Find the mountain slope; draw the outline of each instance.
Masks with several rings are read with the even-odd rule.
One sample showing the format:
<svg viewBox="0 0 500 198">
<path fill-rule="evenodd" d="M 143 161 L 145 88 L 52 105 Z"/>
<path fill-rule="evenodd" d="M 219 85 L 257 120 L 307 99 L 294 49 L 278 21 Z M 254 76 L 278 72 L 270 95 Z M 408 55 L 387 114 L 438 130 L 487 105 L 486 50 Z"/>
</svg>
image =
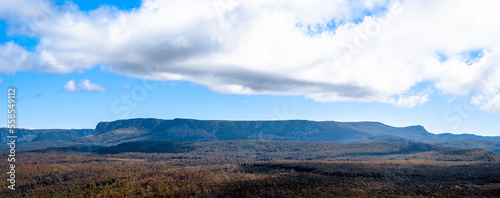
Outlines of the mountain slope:
<svg viewBox="0 0 500 198">
<path fill-rule="evenodd" d="M 438 134 L 438 136 L 445 137 L 451 137 L 463 140 L 487 140 L 496 141 L 500 141 L 500 137 L 498 136 L 494 137 L 482 136 L 471 134 L 458 134 L 444 133 L 440 133 L 442 134 Z"/>
<path fill-rule="evenodd" d="M 16 138 L 17 143 L 32 142 L 60 141 L 69 141 L 75 138 L 82 137 L 90 135 L 94 133 L 94 129 L 33 129 L 35 130 L 27 129 L 16 129 L 17 135 L 17 140 Z M 9 129 L 7 128 L 0 128 L 1 138 L 1 143 L 7 143 L 7 137 Z"/>
<path fill-rule="evenodd" d="M 208 120 L 178 119 L 171 120 L 149 119 L 131 119 L 129 120 L 121 120 L 110 122 L 102 122 L 98 124 L 93 135 L 77 139 L 78 142 L 92 142 L 96 144 L 111 145 L 125 142 L 140 141 L 204 141 L 227 140 L 282 140 L 305 141 L 330 141 L 350 143 L 359 142 L 370 142 L 383 141 L 406 142 L 412 141 L 429 137 L 434 135 L 428 132 L 421 126 L 399 127 L 393 127 L 376 122 L 362 122 L 350 123 L 346 122 L 324 121 L 320 122 L 301 120 L 271 121 L 230 121 Z"/>
<path fill-rule="evenodd" d="M 128 142 L 163 141 L 188 142 L 198 142 L 232 140 L 277 140 L 300 141 L 325 141 L 347 143 L 385 142 L 419 142 L 459 148 L 479 148 L 500 153 L 500 142 L 498 137 L 487 137 L 471 135 L 435 134 L 429 133 L 423 126 L 393 127 L 377 122 L 346 122 L 324 121 L 291 120 L 269 121 L 236 121 L 179 119 L 167 120 L 148 118 L 140 118 L 136 119 L 120 120 L 109 122 L 99 122 L 95 129 L 73 129 L 69 130 L 57 129 L 44 129 L 40 130 L 18 129 L 18 143 L 25 144 L 22 148 L 29 150 L 40 149 L 57 146 L 80 145 L 112 146 Z M 7 128 L 0 128 L 2 143 L 7 143 Z"/>
</svg>

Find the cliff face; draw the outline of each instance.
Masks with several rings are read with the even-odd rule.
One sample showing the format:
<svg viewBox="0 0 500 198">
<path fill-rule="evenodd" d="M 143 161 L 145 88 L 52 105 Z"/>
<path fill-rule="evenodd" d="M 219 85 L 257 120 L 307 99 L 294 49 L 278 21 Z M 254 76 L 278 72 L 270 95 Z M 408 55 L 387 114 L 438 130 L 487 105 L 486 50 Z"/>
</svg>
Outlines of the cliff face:
<svg viewBox="0 0 500 198">
<path fill-rule="evenodd" d="M 145 129 L 149 130 L 150 129 L 156 128 L 158 127 L 160 123 L 164 122 L 165 120 L 149 118 L 140 118 L 136 119 L 120 120 L 109 122 L 101 122 L 97 124 L 94 135 L 98 135 L 104 133 L 120 129 L 132 128 L 141 129 Z"/>
<path fill-rule="evenodd" d="M 193 142 L 201 142 L 223 140 L 279 140 L 302 141 L 327 141 L 347 143 L 380 142 L 421 142 L 463 148 L 479 148 L 500 153 L 500 139 L 496 137 L 485 137 L 473 135 L 435 134 L 429 133 L 423 126 L 393 127 L 377 122 L 347 122 L 294 120 L 272 121 L 236 121 L 179 119 L 167 120 L 148 118 L 141 118 L 98 123 L 95 129 L 72 129 L 68 130 L 60 129 L 45 129 L 37 130 L 17 129 L 18 143 L 27 143 L 34 148 L 45 148 L 57 145 L 88 145 L 111 146 L 127 142 L 162 141 Z M 3 146 L 7 142 L 8 128 L 0 128 Z"/>
<path fill-rule="evenodd" d="M 390 141 L 398 142 L 413 141 L 417 139 L 429 137 L 434 135 L 428 132 L 421 126 L 399 127 L 393 127 L 377 122 L 346 122 L 324 121 L 320 122 L 301 120 L 271 121 L 230 121 L 181 119 L 165 120 L 148 118 L 146 119 L 137 119 L 121 120 L 110 122 L 102 122 L 97 125 L 94 134 L 90 137 L 81 138 L 80 141 L 88 141 L 101 144 L 114 144 L 133 141 L 156 141 L 160 140 L 173 141 L 203 141 L 226 140 L 282 140 L 305 141 L 316 141 L 357 142 Z"/>
</svg>

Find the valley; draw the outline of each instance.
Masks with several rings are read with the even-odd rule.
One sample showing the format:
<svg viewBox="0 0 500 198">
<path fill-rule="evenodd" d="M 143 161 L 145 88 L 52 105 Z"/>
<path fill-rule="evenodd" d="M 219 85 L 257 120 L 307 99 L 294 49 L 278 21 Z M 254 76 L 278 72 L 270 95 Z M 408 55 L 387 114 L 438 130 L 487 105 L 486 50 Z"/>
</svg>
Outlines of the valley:
<svg viewBox="0 0 500 198">
<path fill-rule="evenodd" d="M 19 130 L 16 159 L 16 192 L 2 187 L 0 195 L 4 197 L 226 197 L 471 197 L 497 197 L 500 193 L 500 142 L 497 137 L 487 137 L 471 135 L 433 134 L 421 126 L 395 127 L 376 122 L 354 122 L 350 123 L 329 121 L 321 122 L 299 120 L 277 121 L 220 121 L 181 119 L 168 120 L 154 119 L 131 119 L 98 123 L 95 129 L 66 129 Z M 8 150 L 2 146 L 2 155 L 7 158 Z M 7 166 L 2 166 L 0 170 L 7 172 Z"/>
</svg>

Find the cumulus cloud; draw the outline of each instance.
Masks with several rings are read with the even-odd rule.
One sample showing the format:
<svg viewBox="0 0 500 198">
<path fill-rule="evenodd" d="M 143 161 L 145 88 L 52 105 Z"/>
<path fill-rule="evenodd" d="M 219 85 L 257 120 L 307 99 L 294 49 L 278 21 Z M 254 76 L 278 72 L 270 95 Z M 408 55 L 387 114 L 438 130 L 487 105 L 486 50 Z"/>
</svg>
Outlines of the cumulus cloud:
<svg viewBox="0 0 500 198">
<path fill-rule="evenodd" d="M 83 79 L 76 87 L 76 84 L 74 80 L 71 80 L 66 83 L 63 87 L 66 91 L 71 92 L 85 91 L 92 92 L 98 92 L 105 91 L 107 90 L 103 87 L 99 85 L 94 83 L 87 79 Z"/>
<path fill-rule="evenodd" d="M 480 110 L 488 112 L 500 113 L 500 93 L 496 93 L 492 94 L 482 94 L 471 97 L 470 104 L 475 106 L 479 108 Z"/>
<path fill-rule="evenodd" d="M 28 52 L 26 49 L 11 41 L 0 46 L 0 73 L 14 73 L 18 71 L 27 71 L 33 68 L 36 64 L 37 58 L 35 54 Z"/>
<path fill-rule="evenodd" d="M 412 108 L 418 105 L 420 106 L 426 102 L 430 101 L 429 97 L 428 95 L 418 96 L 406 96 L 400 95 L 398 99 L 393 102 L 394 105 L 400 107 Z"/>
<path fill-rule="evenodd" d="M 0 15 L 9 23 L 9 34 L 23 34 L 40 39 L 35 52 L 29 52 L 14 43 L 3 44 L 0 49 L 10 55 L 0 56 L 0 72 L 32 71 L 53 72 L 66 72 L 88 69 L 100 64 L 109 71 L 135 77 L 156 80 L 185 80 L 203 85 L 217 93 L 302 95 L 315 101 L 376 101 L 410 108 L 427 102 L 431 95 L 412 96 L 408 92 L 422 83 L 431 83 L 436 90 L 455 95 L 487 95 L 481 82 L 500 78 L 500 73 L 497 64 L 500 58 L 500 14 L 492 1 L 422 1 L 370 0 L 355 2 L 346 0 L 276 1 L 168 0 L 143 0 L 139 9 L 124 11 L 106 5 L 90 12 L 82 12 L 70 3 L 56 7 L 43 0 L 2 1 L 6 8 L 0 9 Z M 25 57 L 14 67 L 8 63 L 19 59 L 10 57 Z M 488 96 L 481 104 L 488 104 L 496 99 Z M 494 85 L 491 89 L 498 91 L 500 86 Z"/>
<path fill-rule="evenodd" d="M 104 91 L 107 90 L 103 87 L 94 83 L 90 82 L 90 80 L 86 79 L 84 79 L 79 85 L 80 88 L 87 91 L 91 92 L 95 92 Z"/>
<path fill-rule="evenodd" d="M 77 86 L 76 88 L 76 84 L 74 80 L 71 80 L 67 82 L 63 87 L 66 91 L 70 92 L 74 92 L 78 91 Z"/>
<path fill-rule="evenodd" d="M 481 109 L 488 112 L 493 112 L 500 113 L 500 93 L 493 95 L 488 98 L 484 103 L 480 104 L 480 109 Z"/>
</svg>

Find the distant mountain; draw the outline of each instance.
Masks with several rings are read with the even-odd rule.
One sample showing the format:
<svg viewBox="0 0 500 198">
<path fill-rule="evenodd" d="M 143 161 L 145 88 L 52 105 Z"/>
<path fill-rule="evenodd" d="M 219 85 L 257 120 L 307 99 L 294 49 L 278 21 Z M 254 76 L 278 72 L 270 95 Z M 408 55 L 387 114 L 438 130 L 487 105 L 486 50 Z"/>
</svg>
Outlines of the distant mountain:
<svg viewBox="0 0 500 198">
<path fill-rule="evenodd" d="M 73 142 L 80 143 L 91 143 L 95 145 L 107 146 L 130 142 L 155 141 L 185 141 L 196 142 L 230 140 L 279 140 L 302 141 L 327 141 L 347 143 L 380 142 L 421 142 L 461 148 L 478 148 L 500 153 L 500 140 L 494 137 L 487 137 L 471 135 L 436 134 L 430 133 L 422 126 L 394 127 L 378 122 L 348 122 L 293 120 L 267 121 L 236 121 L 179 119 L 167 120 L 148 118 L 140 118 L 138 119 L 120 120 L 109 122 L 100 122 L 96 127 L 94 134 L 86 137 L 76 138 Z"/>
<path fill-rule="evenodd" d="M 18 143 L 31 143 L 23 147 L 26 151 L 54 147 L 86 145 L 102 146 L 107 147 L 129 142 L 165 141 L 182 142 L 197 142 L 239 140 L 273 140 L 329 142 L 352 143 L 385 142 L 418 142 L 462 148 L 479 148 L 500 153 L 500 137 L 487 137 L 472 135 L 437 134 L 429 133 L 423 126 L 393 127 L 377 122 L 346 122 L 324 121 L 290 120 L 268 121 L 236 121 L 180 119 L 167 120 L 148 118 L 140 118 L 136 119 L 120 120 L 109 122 L 99 122 L 95 129 L 73 129 L 69 130 L 57 129 L 32 130 L 24 129 L 18 129 Z M 2 127 L 2 143 L 6 143 L 7 129 Z"/>
<path fill-rule="evenodd" d="M 121 120 L 110 122 L 102 122 L 98 124 L 93 135 L 88 136 L 76 139 L 75 141 L 82 142 L 90 142 L 103 145 L 113 145 L 126 142 L 143 141 L 206 141 L 229 140 L 281 140 L 304 141 L 331 141 L 348 143 L 363 142 L 408 142 L 418 140 L 424 140 L 436 136 L 426 131 L 422 126 L 398 127 L 393 127 L 377 122 L 346 122 L 324 121 L 320 122 L 303 120 L 269 121 L 231 121 L 209 120 L 177 119 L 172 120 L 150 119 L 131 119 L 129 120 Z"/>
<path fill-rule="evenodd" d="M 500 136 L 482 136 L 471 134 L 456 134 L 446 133 L 442 133 L 437 135 L 444 137 L 451 137 L 459 139 L 468 140 L 487 140 L 500 141 Z"/>
<path fill-rule="evenodd" d="M 75 138 L 82 137 L 90 135 L 94 133 L 94 129 L 33 129 L 35 130 L 27 129 L 16 129 L 17 135 L 17 143 L 32 142 L 65 141 L 69 141 Z M 1 138 L 1 144 L 7 143 L 7 139 L 9 128 L 0 128 Z"/>
</svg>

